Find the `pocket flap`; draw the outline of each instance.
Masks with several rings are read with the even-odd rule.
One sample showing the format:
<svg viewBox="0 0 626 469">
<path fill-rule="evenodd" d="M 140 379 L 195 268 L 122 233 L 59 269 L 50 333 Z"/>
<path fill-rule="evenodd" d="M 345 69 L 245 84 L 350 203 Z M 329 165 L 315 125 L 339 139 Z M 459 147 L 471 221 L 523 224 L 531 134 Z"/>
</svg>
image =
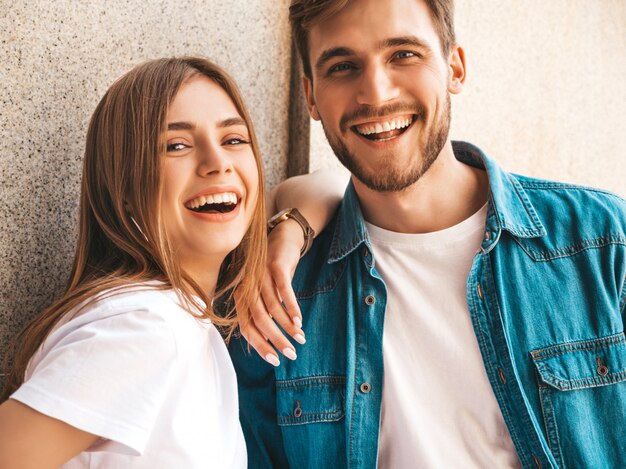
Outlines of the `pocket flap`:
<svg viewBox="0 0 626 469">
<path fill-rule="evenodd" d="M 344 417 L 344 410 L 345 376 L 321 376 L 290 380 L 276 380 L 277 406 L 277 417 L 279 425 L 297 425 L 309 423 L 338 421 Z"/>
<path fill-rule="evenodd" d="M 560 390 L 570 390 L 608 385 L 622 381 L 626 381 L 626 336 L 622 333 L 617 335 L 596 339 L 564 343 L 536 350 L 531 352 L 532 358 L 543 382 Z"/>
</svg>

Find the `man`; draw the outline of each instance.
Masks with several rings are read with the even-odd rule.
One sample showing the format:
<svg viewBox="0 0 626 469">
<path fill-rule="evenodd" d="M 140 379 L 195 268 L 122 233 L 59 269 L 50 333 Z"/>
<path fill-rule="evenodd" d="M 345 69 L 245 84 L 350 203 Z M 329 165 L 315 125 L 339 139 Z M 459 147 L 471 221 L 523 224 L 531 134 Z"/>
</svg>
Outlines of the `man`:
<svg viewBox="0 0 626 469">
<path fill-rule="evenodd" d="M 320 120 L 337 157 L 353 175 L 336 216 L 300 263 L 292 281 L 308 342 L 299 349 L 298 359 L 274 368 L 247 354 L 245 343 L 233 342 L 230 348 L 239 375 L 241 418 L 246 436 L 251 467 L 335 468 L 476 467 L 626 467 L 626 339 L 624 332 L 626 293 L 626 202 L 615 196 L 601 191 L 507 174 L 475 146 L 449 141 L 450 95 L 463 91 L 466 57 L 454 37 L 452 0 L 292 0 L 290 15 L 294 36 L 303 60 L 305 93 L 311 117 Z"/>
</svg>

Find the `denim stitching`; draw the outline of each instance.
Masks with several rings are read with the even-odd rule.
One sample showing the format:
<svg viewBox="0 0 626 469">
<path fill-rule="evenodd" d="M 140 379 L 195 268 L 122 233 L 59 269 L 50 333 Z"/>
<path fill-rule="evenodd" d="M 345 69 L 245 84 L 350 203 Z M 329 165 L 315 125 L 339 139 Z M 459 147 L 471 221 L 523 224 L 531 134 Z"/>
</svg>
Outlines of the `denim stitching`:
<svg viewBox="0 0 626 469">
<path fill-rule="evenodd" d="M 550 392 L 547 386 L 539 383 L 539 391 L 540 403 L 544 420 L 544 424 L 549 447 L 552 454 L 557 459 L 557 464 L 559 467 L 563 467 L 563 455 L 561 449 L 560 441 L 558 433 L 558 428 L 556 422 L 554 410 L 552 404 Z M 546 405 L 544 407 L 544 400 Z M 556 452 L 554 447 L 554 446 L 556 446 Z M 548 410 L 549 414 L 545 411 Z"/>
<path fill-rule="evenodd" d="M 532 205 L 530 201 L 526 195 L 520 192 L 520 188 L 524 189 L 516 178 L 512 178 L 513 180 L 513 187 L 516 193 L 521 201 L 525 211 L 530 219 L 532 220 L 535 226 L 534 229 L 530 230 L 528 234 L 541 232 L 546 230 L 544 229 L 536 213 L 531 213 L 529 206 L 532 207 Z M 534 212 L 534 208 L 531 210 Z"/>
<path fill-rule="evenodd" d="M 338 385 L 345 384 L 346 378 L 342 376 L 336 376 L 327 375 L 323 376 L 317 376 L 288 380 L 284 380 L 276 381 L 276 388 L 281 390 L 288 389 L 304 388 L 308 387 L 328 385 Z M 308 382 L 312 384 L 304 384 Z"/>
<path fill-rule="evenodd" d="M 592 187 L 547 181 L 545 182 L 534 179 L 530 180 L 523 176 L 521 177 L 525 179 L 518 179 L 522 187 L 530 189 L 545 190 L 549 190 L 558 189 L 591 192 L 606 195 L 611 197 L 622 203 L 624 202 L 624 199 L 612 192 Z M 515 178 L 519 178 L 521 176 L 514 174 Z"/>
<path fill-rule="evenodd" d="M 622 282 L 622 292 L 619 297 L 621 298 L 619 304 L 620 304 L 619 308 L 622 313 L 622 315 L 626 315 L 626 274 Z"/>
<path fill-rule="evenodd" d="M 354 414 L 356 405 L 357 391 L 357 378 L 356 380 L 358 364 L 361 329 L 360 324 L 360 320 L 361 314 L 355 314 L 354 317 L 355 322 L 355 326 L 357 327 L 355 358 L 354 381 L 352 406 L 349 430 L 350 452 L 348 460 L 348 467 L 352 467 L 353 443 L 353 434 Z"/>
<path fill-rule="evenodd" d="M 599 348 L 604 348 L 620 344 L 626 342 L 626 337 L 624 333 L 619 333 L 614 335 L 602 338 L 578 341 L 574 341 L 566 342 L 544 348 L 531 351 L 534 360 L 541 360 L 566 353 L 578 351 L 586 351 L 595 350 Z"/>
<path fill-rule="evenodd" d="M 486 342 L 484 332 L 480 325 L 477 315 L 477 304 L 475 299 L 477 283 L 472 285 L 472 292 L 470 296 L 471 306 L 476 316 L 476 326 L 479 332 L 477 339 L 482 346 L 482 350 L 486 350 L 488 348 Z M 519 440 L 517 433 L 514 434 L 509 432 L 516 448 L 522 448 L 523 446 Z M 509 412 L 508 408 L 501 408 L 505 420 L 513 421 Z M 502 395 L 498 386 L 495 386 L 494 393 L 499 398 L 499 402 L 504 400 Z M 489 376 L 495 374 L 490 362 L 485 364 Z M 488 260 L 487 255 L 484 255 L 482 261 L 484 265 Z M 520 458 L 526 459 L 526 455 L 519 455 Z M 522 464 L 525 466 L 528 464 Z"/>
<path fill-rule="evenodd" d="M 541 444 L 537 437 L 534 427 L 527 412 L 521 411 L 521 417 L 522 421 L 526 428 L 530 428 L 530 432 L 526 430 L 526 434 L 530 437 L 529 439 L 533 442 L 535 447 L 542 448 Z M 488 276 L 490 273 L 491 266 L 487 254 L 485 265 L 485 277 L 486 285 L 490 285 Z M 495 305 L 496 309 L 500 314 L 501 310 L 498 302 L 496 294 L 491 295 L 492 290 L 490 287 L 487 292 Z M 522 397 L 517 395 L 518 400 L 517 403 L 519 409 L 525 409 L 526 407 Z M 518 442 L 520 448 L 525 447 L 516 439 Z M 515 395 L 518 393 L 512 393 Z"/>
<path fill-rule="evenodd" d="M 605 247 L 611 245 L 621 245 L 626 246 L 626 237 L 619 235 L 607 235 L 607 236 L 591 239 L 586 239 L 569 246 L 546 251 L 539 251 L 527 246 L 520 240 L 514 237 L 514 241 L 534 260 L 540 262 L 548 261 L 560 258 L 570 257 L 586 250 Z"/>
<path fill-rule="evenodd" d="M 297 299 L 310 299 L 316 296 L 316 295 L 332 291 L 335 289 L 339 281 L 345 270 L 347 261 L 346 263 L 345 259 L 340 265 L 340 267 L 336 268 L 333 277 L 326 283 L 317 288 L 313 291 L 294 291 L 295 295 Z"/>
<path fill-rule="evenodd" d="M 562 380 L 546 371 L 542 374 L 542 378 L 545 382 L 554 386 L 562 390 L 575 390 L 593 387 L 604 386 L 618 383 L 626 381 L 626 370 L 610 374 L 602 378 L 595 377 L 566 380 Z M 578 383 L 571 385 L 567 383 Z"/>
<path fill-rule="evenodd" d="M 312 413 L 306 414 L 303 413 L 301 417 L 285 416 L 278 416 L 278 425 L 292 425 L 312 423 L 333 422 L 341 420 L 345 416 L 343 409 L 337 411 L 331 412 Z"/>
</svg>

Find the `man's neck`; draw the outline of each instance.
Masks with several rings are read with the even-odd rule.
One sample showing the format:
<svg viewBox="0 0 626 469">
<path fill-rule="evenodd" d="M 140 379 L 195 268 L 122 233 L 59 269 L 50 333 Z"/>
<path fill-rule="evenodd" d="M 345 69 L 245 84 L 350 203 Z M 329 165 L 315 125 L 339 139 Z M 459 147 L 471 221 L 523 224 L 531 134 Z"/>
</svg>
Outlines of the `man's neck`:
<svg viewBox="0 0 626 469">
<path fill-rule="evenodd" d="M 450 140 L 448 141 L 437 159 L 418 181 L 403 191 L 395 192 L 377 192 L 368 188 L 355 178 L 352 178 L 365 220 L 370 223 L 387 230 L 404 233 L 425 233 L 437 231 L 456 225 L 478 211 L 487 202 L 489 191 L 488 179 L 486 172 L 462 163 L 455 158 Z"/>
</svg>

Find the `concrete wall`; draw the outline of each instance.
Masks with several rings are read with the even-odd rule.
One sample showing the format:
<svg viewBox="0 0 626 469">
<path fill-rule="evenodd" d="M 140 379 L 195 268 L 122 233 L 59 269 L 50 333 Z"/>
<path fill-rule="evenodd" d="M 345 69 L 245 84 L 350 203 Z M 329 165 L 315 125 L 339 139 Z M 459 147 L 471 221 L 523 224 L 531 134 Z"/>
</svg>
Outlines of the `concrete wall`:
<svg viewBox="0 0 626 469">
<path fill-rule="evenodd" d="M 626 135 L 626 85 L 626 2 L 622 0 L 525 0 L 457 0 L 456 15 L 458 41 L 464 46 L 468 64 L 468 76 L 465 89 L 461 94 L 453 97 L 451 134 L 454 139 L 467 140 L 478 145 L 508 170 L 537 177 L 602 187 L 626 197 L 626 151 L 623 146 Z M 314 121 L 311 131 L 311 169 L 338 166 L 319 125 Z"/>
<path fill-rule="evenodd" d="M 63 288 L 72 261 L 78 204 L 78 191 L 84 142 L 88 120 L 98 101 L 114 79 L 141 61 L 162 56 L 201 54 L 223 65 L 238 81 L 255 121 L 270 184 L 275 184 L 286 176 L 290 66 L 291 53 L 287 14 L 288 0 L 189 0 L 144 2 L 120 0 L 62 1 L 0 0 L 0 84 L 0 136 L 3 143 L 0 155 L 0 354 L 4 352 L 8 340 L 26 321 L 50 302 Z"/>
<path fill-rule="evenodd" d="M 0 134 L 3 144 L 0 154 L 0 355 L 4 352 L 9 337 L 62 290 L 71 262 L 75 234 L 80 171 L 86 125 L 96 103 L 114 79 L 140 61 L 161 56 L 196 54 L 206 55 L 226 67 L 239 82 L 256 123 L 270 186 L 290 173 L 336 164 L 318 124 L 309 128 L 307 117 L 303 117 L 297 79 L 291 80 L 292 59 L 287 21 L 287 0 L 193 0 L 137 2 L 124 0 L 52 1 L 0 0 Z M 624 151 L 626 90 L 622 81 L 626 71 L 626 3 L 622 0 L 506 0 L 458 0 L 457 33 L 467 52 L 469 76 L 466 90 L 453 101 L 453 136 L 477 143 L 510 170 L 537 176 L 604 187 L 626 196 L 626 155 Z"/>
</svg>

